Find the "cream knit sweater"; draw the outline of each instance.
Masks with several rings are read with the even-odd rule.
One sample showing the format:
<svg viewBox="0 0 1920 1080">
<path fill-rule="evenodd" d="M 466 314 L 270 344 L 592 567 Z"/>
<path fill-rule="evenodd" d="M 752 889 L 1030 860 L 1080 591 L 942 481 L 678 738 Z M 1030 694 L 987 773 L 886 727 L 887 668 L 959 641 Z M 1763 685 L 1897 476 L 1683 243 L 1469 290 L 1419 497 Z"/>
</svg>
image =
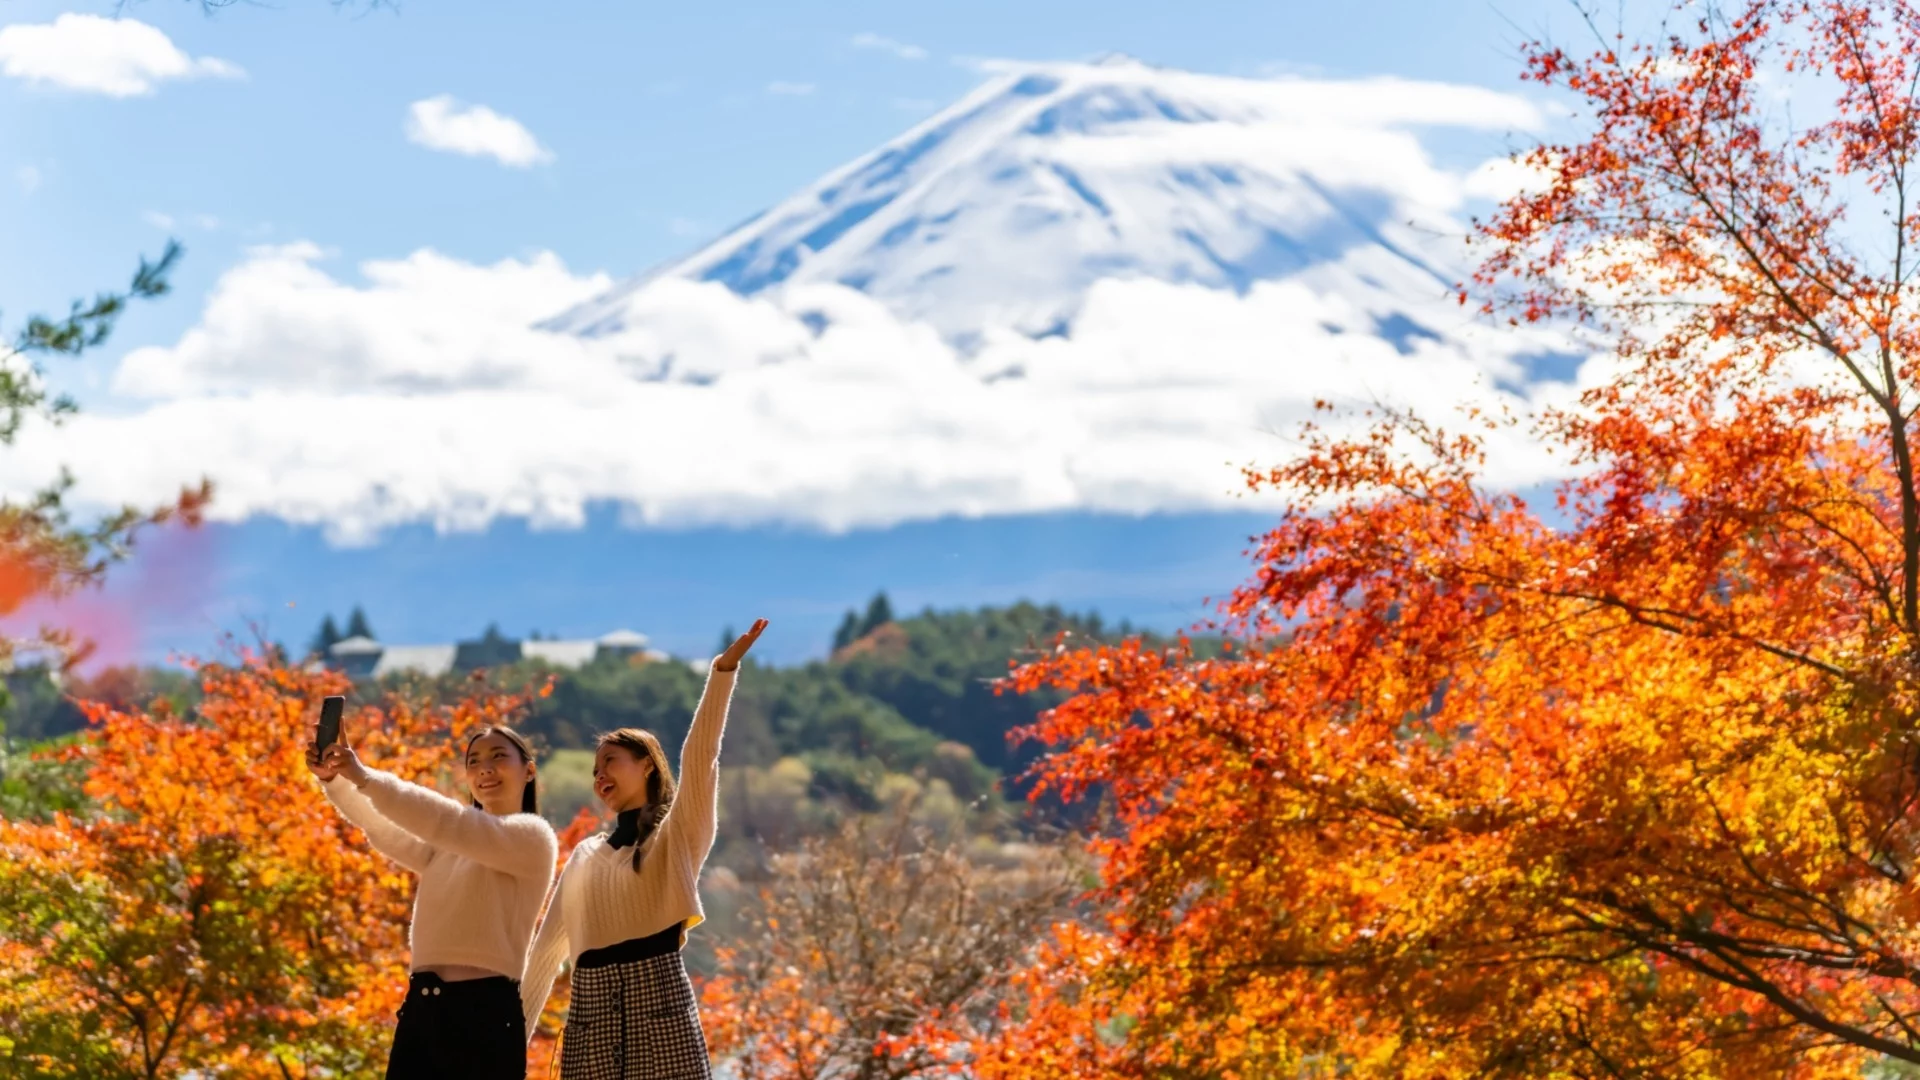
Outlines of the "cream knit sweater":
<svg viewBox="0 0 1920 1080">
<path fill-rule="evenodd" d="M 536 814 L 495 815 L 371 768 L 363 789 L 340 777 L 322 784 L 329 801 L 348 819 L 363 830 L 374 848 L 419 877 L 409 932 L 412 970 L 444 965 L 465 965 L 497 972 L 517 980 L 523 977 L 528 944 L 553 875 L 558 846 L 552 827 Z"/>
<path fill-rule="evenodd" d="M 686 929 L 705 919 L 697 887 L 700 871 L 716 837 L 719 745 L 737 673 L 712 668 L 681 751 L 678 792 L 638 873 L 632 868 L 631 849 L 613 849 L 603 833 L 582 841 L 571 853 L 530 953 L 521 989 L 529 1040 L 563 961 L 573 963 L 583 952 L 658 933 L 680 923 Z"/>
</svg>

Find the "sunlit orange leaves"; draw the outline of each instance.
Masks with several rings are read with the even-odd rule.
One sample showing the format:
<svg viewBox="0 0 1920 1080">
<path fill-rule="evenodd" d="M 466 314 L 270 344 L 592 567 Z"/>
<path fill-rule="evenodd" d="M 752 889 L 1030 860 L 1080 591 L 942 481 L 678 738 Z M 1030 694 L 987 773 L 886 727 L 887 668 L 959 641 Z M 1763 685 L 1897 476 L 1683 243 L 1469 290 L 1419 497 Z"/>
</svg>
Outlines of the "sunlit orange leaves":
<svg viewBox="0 0 1920 1080">
<path fill-rule="evenodd" d="M 42 823 L 0 821 L 0 1053 L 1 1071 L 60 1077 L 171 1077 L 195 1074 L 240 1077 L 378 1076 L 404 987 L 411 878 L 379 857 L 328 805 L 303 763 L 307 726 L 321 696 L 348 689 L 340 676 L 248 663 L 202 669 L 205 699 L 194 716 L 175 716 L 164 705 L 131 713 L 90 706 L 92 726 L 73 753 L 85 760 L 91 811 Z M 448 708 L 404 701 L 350 711 L 345 732 L 367 760 L 401 775 L 445 783 L 454 733 L 515 715 L 523 699 L 501 695 L 471 698 Z"/>
</svg>

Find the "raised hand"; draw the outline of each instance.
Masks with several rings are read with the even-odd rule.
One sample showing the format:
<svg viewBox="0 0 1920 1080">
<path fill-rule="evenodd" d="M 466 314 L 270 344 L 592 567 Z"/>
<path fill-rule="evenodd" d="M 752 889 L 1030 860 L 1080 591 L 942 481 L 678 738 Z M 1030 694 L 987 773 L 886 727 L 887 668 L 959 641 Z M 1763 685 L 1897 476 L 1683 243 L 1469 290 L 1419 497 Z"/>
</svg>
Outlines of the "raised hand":
<svg viewBox="0 0 1920 1080">
<path fill-rule="evenodd" d="M 714 669 L 724 671 L 735 670 L 768 624 L 767 619 L 757 619 L 748 631 L 733 642 L 713 663 Z"/>
</svg>

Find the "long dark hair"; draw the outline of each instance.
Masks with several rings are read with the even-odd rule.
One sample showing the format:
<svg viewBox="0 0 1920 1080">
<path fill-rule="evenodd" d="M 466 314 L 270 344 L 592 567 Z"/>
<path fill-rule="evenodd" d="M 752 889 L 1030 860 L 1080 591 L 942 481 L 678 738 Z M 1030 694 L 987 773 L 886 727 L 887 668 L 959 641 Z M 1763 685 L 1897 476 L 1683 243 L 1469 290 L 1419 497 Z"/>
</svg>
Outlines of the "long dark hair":
<svg viewBox="0 0 1920 1080">
<path fill-rule="evenodd" d="M 499 735 L 513 745 L 525 763 L 531 764 L 535 762 L 534 753 L 527 739 L 511 728 L 499 725 L 491 725 L 478 730 L 471 735 L 467 741 L 462 756 L 463 764 L 474 743 L 485 736 Z M 521 812 L 538 814 L 537 777 L 528 781 L 523 790 Z M 472 805 L 476 808 L 481 808 L 481 804 L 474 798 Z"/>
<path fill-rule="evenodd" d="M 657 737 L 644 729 L 629 727 L 602 734 L 598 737 L 595 754 L 609 745 L 625 749 L 637 757 L 650 759 L 653 769 L 647 780 L 648 812 L 642 814 L 638 823 L 639 835 L 633 846 L 632 867 L 636 872 L 640 869 L 658 826 L 671 807 L 677 793 L 677 787 L 662 746 Z"/>
</svg>

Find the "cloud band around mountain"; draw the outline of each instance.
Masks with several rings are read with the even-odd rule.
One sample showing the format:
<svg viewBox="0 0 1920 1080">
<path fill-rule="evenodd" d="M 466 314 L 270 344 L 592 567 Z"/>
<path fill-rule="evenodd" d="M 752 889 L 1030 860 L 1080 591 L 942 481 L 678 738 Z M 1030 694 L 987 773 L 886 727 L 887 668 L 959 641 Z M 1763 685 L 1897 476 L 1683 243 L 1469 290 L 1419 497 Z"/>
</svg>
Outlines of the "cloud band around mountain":
<svg viewBox="0 0 1920 1080">
<path fill-rule="evenodd" d="M 1376 318 L 1296 283 L 1261 283 L 1244 295 L 1146 280 L 1096 285 L 1071 339 L 1000 335 L 970 356 L 845 287 L 809 287 L 775 301 L 743 299 L 714 284 L 666 280 L 641 300 L 643 329 L 603 342 L 528 329 L 554 298 L 592 296 L 605 280 L 570 275 L 551 257 L 479 267 L 429 253 L 365 267 L 364 287 L 325 274 L 311 245 L 263 250 L 222 279 L 199 326 L 171 348 L 135 350 L 120 367 L 119 389 L 150 399 L 139 409 L 86 412 L 59 430 L 35 430 L 8 459 L 6 479 L 18 488 L 63 462 L 75 468 L 90 502 L 154 502 L 183 480 L 209 472 L 221 486 L 213 516 L 231 520 L 262 514 L 324 527 L 336 542 L 367 542 L 387 527 L 426 519 L 445 529 L 476 529 L 503 515 L 557 527 L 579 525 L 592 502 L 619 501 L 641 522 L 670 525 L 784 523 L 834 530 L 945 516 L 1080 509 L 1138 512 L 1237 507 L 1238 465 L 1277 461 L 1291 450 L 1287 435 L 1318 398 L 1432 403 L 1504 398 L 1495 381 L 1523 379 L 1523 342 L 1473 325 L 1445 326 L 1447 341 L 1414 340 L 1406 353 L 1368 333 Z M 1521 445 L 1499 448 L 1507 481 L 1533 483 L 1548 464 Z"/>
</svg>

